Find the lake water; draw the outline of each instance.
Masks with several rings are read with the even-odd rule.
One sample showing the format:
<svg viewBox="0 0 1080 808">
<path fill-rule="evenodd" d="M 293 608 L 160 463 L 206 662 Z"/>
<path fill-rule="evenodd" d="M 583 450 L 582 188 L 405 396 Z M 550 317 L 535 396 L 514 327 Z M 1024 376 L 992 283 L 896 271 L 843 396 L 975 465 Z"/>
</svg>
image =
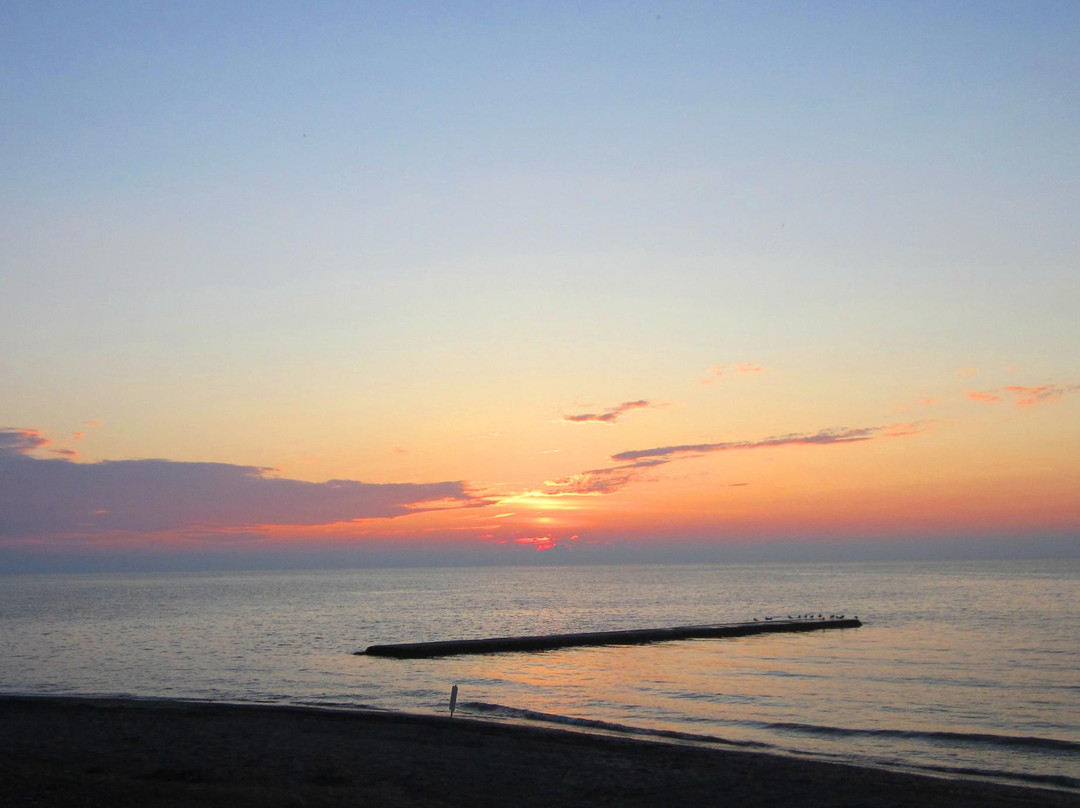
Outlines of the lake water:
<svg viewBox="0 0 1080 808">
<path fill-rule="evenodd" d="M 107 695 L 370 707 L 445 714 L 451 684 L 460 685 L 459 714 L 724 744 L 873 765 L 996 779 L 1080 791 L 1080 560 L 1043 562 L 915 563 L 784 565 L 597 566 L 176 574 L 0 576 L 0 692 L 15 694 Z M 354 656 L 353 651 L 378 643 L 631 628 L 732 621 L 809 612 L 861 617 L 862 628 L 655 644 L 414 660 Z"/>
</svg>

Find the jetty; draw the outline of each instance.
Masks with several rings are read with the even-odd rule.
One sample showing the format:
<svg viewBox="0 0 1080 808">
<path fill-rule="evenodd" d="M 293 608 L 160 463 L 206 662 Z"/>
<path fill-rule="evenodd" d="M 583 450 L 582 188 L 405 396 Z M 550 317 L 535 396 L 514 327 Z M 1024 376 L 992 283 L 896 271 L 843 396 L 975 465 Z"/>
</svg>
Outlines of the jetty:
<svg viewBox="0 0 1080 808">
<path fill-rule="evenodd" d="M 856 628 L 862 625 L 860 619 L 835 616 L 781 619 L 771 618 L 749 622 L 575 633 L 374 645 L 354 654 L 361 655 L 409 659 L 419 659 L 458 655 L 545 651 L 567 647 L 641 644 L 691 639 L 739 637 L 767 633 L 787 633 L 837 629 Z"/>
</svg>

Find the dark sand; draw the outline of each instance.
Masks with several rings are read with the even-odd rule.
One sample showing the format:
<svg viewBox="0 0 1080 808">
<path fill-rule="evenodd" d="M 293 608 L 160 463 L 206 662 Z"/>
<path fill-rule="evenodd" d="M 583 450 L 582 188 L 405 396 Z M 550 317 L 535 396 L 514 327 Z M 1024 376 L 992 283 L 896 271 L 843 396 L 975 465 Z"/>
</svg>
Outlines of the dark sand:
<svg viewBox="0 0 1080 808">
<path fill-rule="evenodd" d="M 0 804 L 7 806 L 365 806 L 695 806 L 950 806 L 986 808 L 996 806 L 1080 806 L 1080 795 L 1058 791 L 1016 788 L 971 781 L 934 778 L 747 752 L 712 749 L 442 717 L 282 707 L 148 701 L 0 697 Z"/>
</svg>

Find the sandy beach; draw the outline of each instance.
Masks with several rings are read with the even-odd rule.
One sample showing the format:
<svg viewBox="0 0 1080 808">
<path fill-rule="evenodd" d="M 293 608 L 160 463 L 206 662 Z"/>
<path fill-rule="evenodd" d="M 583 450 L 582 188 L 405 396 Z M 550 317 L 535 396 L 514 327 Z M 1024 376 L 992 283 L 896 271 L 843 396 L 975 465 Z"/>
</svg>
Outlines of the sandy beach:
<svg viewBox="0 0 1080 808">
<path fill-rule="evenodd" d="M 975 781 L 935 778 L 736 750 L 710 749 L 438 716 L 267 706 L 131 700 L 2 697 L 0 701 L 0 772 L 6 806 L 109 806 L 305 806 L 358 805 L 420 806 L 687 805 L 790 806 L 1080 806 L 1080 794 L 1010 787 Z"/>
</svg>

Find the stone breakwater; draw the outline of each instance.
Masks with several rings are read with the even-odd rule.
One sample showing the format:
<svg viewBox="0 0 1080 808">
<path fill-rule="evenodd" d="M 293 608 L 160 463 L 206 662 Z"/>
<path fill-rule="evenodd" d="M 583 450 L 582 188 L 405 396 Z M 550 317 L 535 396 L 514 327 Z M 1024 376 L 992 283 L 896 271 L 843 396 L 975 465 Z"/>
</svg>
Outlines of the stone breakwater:
<svg viewBox="0 0 1080 808">
<path fill-rule="evenodd" d="M 840 616 L 757 620 L 750 622 L 592 632 L 392 644 L 373 645 L 354 654 L 361 655 L 415 659 L 457 655 L 511 652 L 532 652 L 579 646 L 616 645 L 640 644 L 690 639 L 736 637 L 767 633 L 804 632 L 831 629 L 857 628 L 863 624 L 859 619 Z"/>
</svg>

